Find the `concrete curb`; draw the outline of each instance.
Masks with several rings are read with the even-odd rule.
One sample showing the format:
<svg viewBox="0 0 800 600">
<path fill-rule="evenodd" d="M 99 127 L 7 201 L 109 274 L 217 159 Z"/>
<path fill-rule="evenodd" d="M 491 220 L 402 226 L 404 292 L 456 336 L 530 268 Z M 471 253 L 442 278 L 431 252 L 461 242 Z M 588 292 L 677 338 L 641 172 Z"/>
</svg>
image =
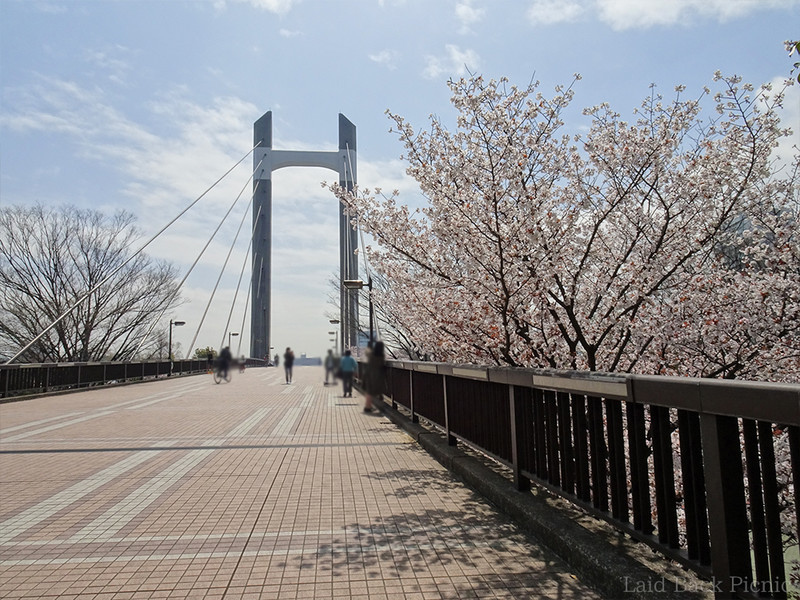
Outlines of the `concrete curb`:
<svg viewBox="0 0 800 600">
<path fill-rule="evenodd" d="M 583 581 L 609 598 L 631 600 L 662 599 L 709 599 L 714 597 L 711 582 L 704 581 L 657 554 L 644 544 L 638 543 L 601 520 L 591 517 L 570 503 L 533 484 L 530 492 L 517 491 L 510 481 L 475 458 L 448 444 L 444 435 L 414 422 L 384 402 L 377 400 L 376 404 L 386 417 L 403 429 L 439 462 L 471 488 L 493 503 L 496 507 L 568 564 Z"/>
</svg>

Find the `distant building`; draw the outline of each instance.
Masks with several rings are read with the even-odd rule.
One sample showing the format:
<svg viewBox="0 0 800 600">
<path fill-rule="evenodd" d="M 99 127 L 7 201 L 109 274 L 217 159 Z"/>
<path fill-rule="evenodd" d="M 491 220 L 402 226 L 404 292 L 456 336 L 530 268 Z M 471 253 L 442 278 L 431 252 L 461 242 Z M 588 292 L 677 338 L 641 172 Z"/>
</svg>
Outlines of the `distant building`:
<svg viewBox="0 0 800 600">
<path fill-rule="evenodd" d="M 309 357 L 303 352 L 300 356 L 295 359 L 294 366 L 322 366 L 322 359 L 319 357 Z"/>
</svg>

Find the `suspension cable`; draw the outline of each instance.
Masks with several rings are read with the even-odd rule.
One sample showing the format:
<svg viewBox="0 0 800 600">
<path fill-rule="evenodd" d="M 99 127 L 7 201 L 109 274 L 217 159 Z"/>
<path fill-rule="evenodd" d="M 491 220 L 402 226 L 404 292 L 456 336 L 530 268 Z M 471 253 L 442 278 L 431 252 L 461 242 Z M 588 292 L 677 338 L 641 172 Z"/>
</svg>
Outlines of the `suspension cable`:
<svg viewBox="0 0 800 600">
<path fill-rule="evenodd" d="M 212 300 L 218 284 L 221 279 L 225 269 L 226 268 L 234 247 L 238 238 L 245 220 L 248 215 L 250 211 L 246 210 L 243 215 L 242 219 L 238 228 L 236 234 L 232 243 L 225 261 L 221 270 L 220 275 L 214 289 L 214 292 L 212 292 Z M 222 348 L 225 340 L 225 332 L 223 332 L 220 348 Z M 250 204 L 249 202 L 247 208 L 250 209 Z M 227 329 L 227 323 L 226 325 L 226 331 Z"/>
<path fill-rule="evenodd" d="M 239 276 L 236 289 L 227 320 L 224 331 L 227 331 L 232 317 L 242 280 L 249 256 L 256 230 L 256 228 L 261 212 L 261 208 L 260 206 L 256 217 L 253 222 L 253 226 L 250 239 Z M 240 330 L 240 339 L 237 353 L 238 355 L 241 348 L 242 329 Z M 252 274 L 250 279 L 252 282 Z"/>
<path fill-rule="evenodd" d="M 112 278 L 136 257 L 167 229 L 206 195 L 240 164 L 262 143 L 260 141 L 239 160 L 208 188 L 144 244 L 132 255 L 124 261 L 108 275 L 90 289 L 40 333 L 21 349 L 4 364 L 10 364 L 27 350 L 60 322 L 77 307 L 81 304 L 98 289 Z"/>
<path fill-rule="evenodd" d="M 156 319 L 154 319 L 149 329 L 141 341 L 134 354 L 138 354 L 141 348 L 154 329 L 160 321 L 172 302 L 178 295 L 184 284 L 206 251 L 235 206 L 238 202 L 244 190 L 244 188 L 230 206 L 225 214 L 201 250 L 191 266 L 184 276 L 170 299 L 170 301 L 160 313 Z M 245 189 L 252 179 L 263 161 L 263 157 L 253 171 L 245 185 Z M 256 181 L 256 190 L 260 182 Z"/>
<path fill-rule="evenodd" d="M 219 283 L 223 275 L 228 262 L 247 214 L 249 210 L 245 210 L 241 220 L 234 239 L 229 250 L 207 304 L 202 317 L 189 347 L 194 347 L 195 343 L 207 315 L 208 311 L 216 293 Z M 238 194 L 234 204 L 238 203 L 239 200 L 250 182 L 249 178 Z M 254 189 L 250 201 L 255 195 L 256 190 Z M 246 208 L 250 209 L 250 203 L 249 201 Z M 224 333 L 223 335 L 223 343 L 224 341 Z M 255 168 L 252 177 L 254 176 Z"/>
<path fill-rule="evenodd" d="M 261 282 L 261 278 L 263 270 L 263 267 L 264 259 L 262 255 L 261 260 L 259 266 L 259 277 L 258 284 L 256 290 L 257 294 L 256 298 L 260 298 Z"/>
<path fill-rule="evenodd" d="M 361 244 L 360 249 L 360 253 L 363 258 L 364 268 L 369 282 L 372 278 L 372 275 L 367 256 L 362 227 L 358 224 L 359 218 L 356 212 L 355 218 L 357 223 L 356 226 Z M 345 169 L 347 168 L 347 164 L 349 163 L 351 176 L 355 179 L 355 174 L 352 166 L 349 143 L 346 143 L 347 155 L 348 163 L 345 164 Z M 377 317 L 374 320 L 374 325 L 378 340 L 381 336 Z M 374 301 L 372 297 L 372 290 L 368 290 L 369 295 L 369 300 L 374 306 Z"/>
<path fill-rule="evenodd" d="M 354 218 L 356 219 L 356 230 L 361 241 L 361 246 L 358 253 L 361 254 L 364 265 L 364 272 L 367 277 L 367 281 L 372 280 L 372 274 L 367 257 L 367 248 L 364 242 L 364 233 L 358 222 L 358 213 L 356 213 Z M 356 176 L 352 160 L 350 156 L 350 143 L 344 143 L 347 150 L 347 161 L 344 166 L 346 174 L 348 164 L 350 167 L 350 175 L 354 181 Z M 380 339 L 381 335 L 380 327 L 378 325 L 377 317 L 374 321 L 375 330 L 377 339 Z M 368 289 L 366 294 L 369 294 L 369 303 L 375 304 L 372 298 L 372 291 Z M 348 216 L 350 214 L 348 210 Z M 349 235 L 348 240 L 349 243 Z"/>
<path fill-rule="evenodd" d="M 245 324 L 250 297 L 252 290 L 252 286 L 253 278 L 251 273 L 247 294 L 245 306 L 242 318 L 242 322 L 240 332 L 244 331 Z M 241 355 L 242 338 L 244 337 L 240 334 L 239 344 L 237 350 L 237 355 Z M 257 358 L 256 356 L 251 358 Z M 269 348 L 268 353 L 269 355 Z"/>
</svg>

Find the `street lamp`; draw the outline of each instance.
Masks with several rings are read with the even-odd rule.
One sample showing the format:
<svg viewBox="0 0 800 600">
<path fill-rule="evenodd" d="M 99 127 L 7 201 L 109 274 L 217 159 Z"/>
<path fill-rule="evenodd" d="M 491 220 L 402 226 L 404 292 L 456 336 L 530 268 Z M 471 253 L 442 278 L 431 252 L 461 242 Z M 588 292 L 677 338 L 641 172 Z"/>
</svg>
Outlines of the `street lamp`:
<svg viewBox="0 0 800 600">
<path fill-rule="evenodd" d="M 228 337 L 228 346 L 230 349 L 231 343 L 231 337 L 233 336 L 237 336 L 240 334 L 237 332 L 229 332 Z"/>
<path fill-rule="evenodd" d="M 347 289 L 353 289 L 360 290 L 366 285 L 369 292 L 368 296 L 369 306 L 369 324 L 370 330 L 369 341 L 371 346 L 374 341 L 373 326 L 374 312 L 372 298 L 372 280 L 370 275 L 366 284 L 361 280 L 343 280 L 342 285 Z"/>
<path fill-rule="evenodd" d="M 185 321 L 174 321 L 170 318 L 169 335 L 169 361 L 170 363 L 168 376 L 171 376 L 173 369 L 172 342 L 172 330 L 173 326 L 180 326 L 185 325 Z"/>
<path fill-rule="evenodd" d="M 336 329 L 335 334 L 335 348 L 337 352 L 342 353 L 341 349 L 339 348 L 338 335 L 339 331 L 340 330 Z M 341 322 L 340 321 L 339 319 L 329 319 L 331 320 L 329 322 L 333 325 L 337 325 Z"/>
</svg>

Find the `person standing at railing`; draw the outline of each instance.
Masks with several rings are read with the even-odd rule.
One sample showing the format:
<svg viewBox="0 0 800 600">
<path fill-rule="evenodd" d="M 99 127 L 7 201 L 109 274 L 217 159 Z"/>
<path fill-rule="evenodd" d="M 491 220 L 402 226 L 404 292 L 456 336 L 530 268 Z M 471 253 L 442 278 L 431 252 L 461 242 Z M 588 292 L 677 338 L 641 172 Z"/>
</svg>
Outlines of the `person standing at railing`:
<svg viewBox="0 0 800 600">
<path fill-rule="evenodd" d="M 351 350 L 347 349 L 340 361 L 339 371 L 343 384 L 343 397 L 352 397 L 352 388 L 353 378 L 358 366 L 356 361 L 352 356 Z"/>
<path fill-rule="evenodd" d="M 373 401 L 385 392 L 385 352 L 383 342 L 378 341 L 374 346 L 368 356 L 364 380 L 365 396 L 365 401 L 364 412 L 371 413 L 373 409 Z"/>
</svg>

